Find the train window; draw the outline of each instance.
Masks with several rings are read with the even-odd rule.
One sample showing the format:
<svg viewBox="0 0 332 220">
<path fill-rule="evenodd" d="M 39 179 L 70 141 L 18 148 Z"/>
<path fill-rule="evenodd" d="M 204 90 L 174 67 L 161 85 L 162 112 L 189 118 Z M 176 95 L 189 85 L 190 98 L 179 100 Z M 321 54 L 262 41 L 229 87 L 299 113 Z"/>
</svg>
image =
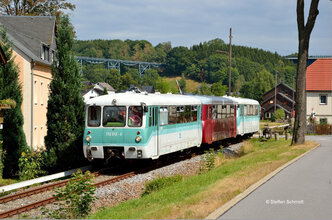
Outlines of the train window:
<svg viewBox="0 0 332 220">
<path fill-rule="evenodd" d="M 99 127 L 101 122 L 101 107 L 99 106 L 90 106 L 88 109 L 88 126 L 93 127 Z"/>
<path fill-rule="evenodd" d="M 169 120 L 168 124 L 176 124 L 176 106 L 170 106 L 169 109 Z"/>
<path fill-rule="evenodd" d="M 212 117 L 212 106 L 208 105 L 210 106 L 207 106 L 207 112 L 206 119 L 211 119 Z"/>
<path fill-rule="evenodd" d="M 222 118 L 226 118 L 227 116 L 226 105 L 222 105 Z"/>
<path fill-rule="evenodd" d="M 244 105 L 244 109 L 243 107 L 244 111 L 243 114 L 244 116 L 247 115 L 247 105 Z"/>
<path fill-rule="evenodd" d="M 153 109 L 151 106 L 149 113 L 149 127 L 153 126 L 153 121 L 152 117 L 153 113 Z"/>
<path fill-rule="evenodd" d="M 159 124 L 162 125 L 167 125 L 168 123 L 168 111 L 167 107 L 160 107 L 160 112 L 159 110 L 160 114 L 160 117 L 159 122 L 160 120 Z"/>
<path fill-rule="evenodd" d="M 186 123 L 191 121 L 191 116 L 190 118 L 191 112 L 191 106 L 185 106 L 184 111 L 184 122 Z"/>
<path fill-rule="evenodd" d="M 231 117 L 234 117 L 235 107 L 234 105 L 231 105 Z"/>
<path fill-rule="evenodd" d="M 217 117 L 217 105 L 213 105 L 212 107 L 212 111 L 213 119 L 216 119 Z"/>
<path fill-rule="evenodd" d="M 227 117 L 227 118 L 231 117 L 231 114 L 230 105 L 226 105 Z"/>
<path fill-rule="evenodd" d="M 254 114 L 253 107 L 253 105 L 249 105 L 249 114 L 252 115 Z"/>
<path fill-rule="evenodd" d="M 103 109 L 103 126 L 106 127 L 124 127 L 126 123 L 126 107 L 124 106 L 105 106 Z"/>
<path fill-rule="evenodd" d="M 222 105 L 217 105 L 217 117 L 218 119 L 222 118 Z"/>
<path fill-rule="evenodd" d="M 157 113 L 157 109 L 155 106 L 154 111 L 154 126 L 156 126 L 158 121 L 157 122 L 158 118 Z"/>
<path fill-rule="evenodd" d="M 177 109 L 177 117 L 176 119 L 177 123 L 183 123 L 184 117 L 184 106 L 178 106 Z"/>
<path fill-rule="evenodd" d="M 142 122 L 143 114 L 142 107 L 140 106 L 131 106 L 129 107 L 128 116 L 128 126 L 131 127 L 140 127 L 142 126 Z"/>
<path fill-rule="evenodd" d="M 197 121 L 197 106 L 191 106 L 191 121 Z"/>
</svg>

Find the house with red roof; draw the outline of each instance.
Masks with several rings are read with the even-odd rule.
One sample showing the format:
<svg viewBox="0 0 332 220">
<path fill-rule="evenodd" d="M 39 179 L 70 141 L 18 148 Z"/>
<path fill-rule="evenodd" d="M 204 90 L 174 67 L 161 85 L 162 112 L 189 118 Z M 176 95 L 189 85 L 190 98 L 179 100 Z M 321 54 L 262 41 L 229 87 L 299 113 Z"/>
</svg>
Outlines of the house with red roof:
<svg viewBox="0 0 332 220">
<path fill-rule="evenodd" d="M 306 94 L 307 98 L 306 109 L 307 118 L 314 116 L 317 122 L 323 124 L 327 123 L 332 125 L 332 57 L 330 58 L 320 58 L 315 61 L 307 67 L 306 76 Z"/>
</svg>

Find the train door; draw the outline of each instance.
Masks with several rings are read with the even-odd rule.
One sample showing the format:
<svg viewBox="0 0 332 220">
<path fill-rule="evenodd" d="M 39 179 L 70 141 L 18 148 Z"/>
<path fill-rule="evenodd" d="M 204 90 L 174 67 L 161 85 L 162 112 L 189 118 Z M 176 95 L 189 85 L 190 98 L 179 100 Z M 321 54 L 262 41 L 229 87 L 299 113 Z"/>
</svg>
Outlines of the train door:
<svg viewBox="0 0 332 220">
<path fill-rule="evenodd" d="M 212 116 L 213 118 L 212 111 L 212 105 L 207 105 L 206 123 L 206 135 L 207 139 L 206 137 L 208 143 L 211 144 L 213 141 L 213 133 Z"/>
<path fill-rule="evenodd" d="M 239 134 L 242 135 L 244 134 L 244 117 L 245 107 L 244 105 L 240 105 L 240 113 L 238 125 L 239 127 Z"/>
<path fill-rule="evenodd" d="M 243 111 L 244 109 L 243 113 L 242 126 L 242 135 L 246 133 L 247 122 L 246 117 L 248 112 L 247 111 L 247 105 L 243 105 Z"/>
<path fill-rule="evenodd" d="M 150 108 L 149 117 L 149 126 L 151 130 L 151 146 L 150 146 L 152 149 L 153 158 L 158 158 L 158 121 L 158 107 L 152 107 Z"/>
</svg>

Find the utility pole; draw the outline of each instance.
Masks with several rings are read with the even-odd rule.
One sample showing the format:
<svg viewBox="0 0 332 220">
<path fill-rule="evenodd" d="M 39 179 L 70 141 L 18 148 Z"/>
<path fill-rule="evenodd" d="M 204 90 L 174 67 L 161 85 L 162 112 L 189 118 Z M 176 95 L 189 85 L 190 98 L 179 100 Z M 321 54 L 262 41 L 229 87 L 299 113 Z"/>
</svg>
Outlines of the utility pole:
<svg viewBox="0 0 332 220">
<path fill-rule="evenodd" d="M 228 52 L 229 58 L 229 96 L 231 96 L 231 64 L 232 48 L 232 28 L 230 28 L 229 45 L 229 54 Z"/>
<path fill-rule="evenodd" d="M 295 90 L 294 85 L 294 76 L 293 78 L 293 83 L 292 81 L 293 89 L 294 89 L 292 92 L 292 101 L 294 101 L 294 91 Z M 292 102 L 292 107 L 291 118 L 295 117 L 294 116 L 293 114 L 294 110 L 294 102 Z"/>
<path fill-rule="evenodd" d="M 276 111 L 276 105 L 277 97 L 276 99 L 277 95 L 277 73 L 279 72 L 275 71 L 275 93 L 274 108 L 274 114 Z"/>
</svg>

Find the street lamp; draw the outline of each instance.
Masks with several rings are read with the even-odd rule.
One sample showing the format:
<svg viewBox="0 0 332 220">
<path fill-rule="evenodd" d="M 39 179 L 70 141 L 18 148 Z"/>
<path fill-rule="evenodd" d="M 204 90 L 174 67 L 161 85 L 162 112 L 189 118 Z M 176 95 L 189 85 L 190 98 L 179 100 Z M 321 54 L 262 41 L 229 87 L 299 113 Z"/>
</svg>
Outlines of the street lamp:
<svg viewBox="0 0 332 220">
<path fill-rule="evenodd" d="M 228 54 L 229 62 L 229 87 L 228 91 L 229 89 L 228 94 L 230 97 L 231 93 L 231 53 L 227 51 L 217 50 L 216 51 L 216 52 L 223 53 L 224 53 Z"/>
</svg>

